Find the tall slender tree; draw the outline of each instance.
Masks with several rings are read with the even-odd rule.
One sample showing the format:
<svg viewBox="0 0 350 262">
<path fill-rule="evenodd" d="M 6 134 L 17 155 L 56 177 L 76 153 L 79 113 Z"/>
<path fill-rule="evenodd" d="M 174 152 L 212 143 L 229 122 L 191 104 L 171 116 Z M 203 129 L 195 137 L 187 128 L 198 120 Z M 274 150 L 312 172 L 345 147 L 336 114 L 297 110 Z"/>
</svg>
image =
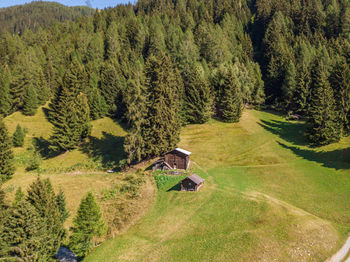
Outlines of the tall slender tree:
<svg viewBox="0 0 350 262">
<path fill-rule="evenodd" d="M 190 123 L 203 123 L 207 122 L 210 118 L 212 113 L 212 104 L 213 104 L 211 91 L 209 85 L 208 81 L 206 77 L 203 68 L 200 65 L 194 66 L 185 79 L 184 85 L 185 89 L 185 108 L 187 121 Z"/>
<path fill-rule="evenodd" d="M 12 142 L 8 134 L 7 128 L 6 128 L 4 123 L 1 117 L 0 118 L 0 183 L 6 181 L 10 179 L 14 173 L 15 170 L 13 162 L 13 157 L 14 159 L 12 148 Z"/>
<path fill-rule="evenodd" d="M 52 256 L 56 254 L 62 242 L 65 232 L 63 225 L 62 218 L 53 188 L 49 179 L 43 180 L 39 178 L 31 184 L 27 192 L 27 200 L 35 209 L 43 220 L 45 224 L 45 241 L 43 247 L 46 253 Z"/>
<path fill-rule="evenodd" d="M 310 126 L 307 131 L 307 136 L 311 144 L 318 146 L 325 145 L 335 142 L 339 140 L 341 135 L 341 123 L 338 122 L 337 115 L 336 106 L 333 94 L 333 91 L 328 80 L 328 72 L 327 68 L 321 60 L 319 59 L 316 63 L 313 73 L 313 77 L 312 94 L 308 121 Z"/>
<path fill-rule="evenodd" d="M 38 104 L 38 97 L 35 88 L 30 84 L 25 93 L 23 100 L 23 107 L 22 111 L 24 115 L 29 116 L 33 116 L 37 112 Z"/>
<path fill-rule="evenodd" d="M 243 103 L 241 91 L 238 85 L 238 80 L 234 69 L 231 64 L 225 67 L 221 67 L 219 71 L 216 74 L 215 79 L 216 99 L 216 104 L 217 114 L 219 118 L 226 122 L 238 122 L 241 116 L 243 108 Z"/>
<path fill-rule="evenodd" d="M 145 67 L 145 75 L 146 79 L 145 84 L 148 95 L 147 100 L 147 113 L 145 117 L 145 120 L 141 127 L 141 133 L 144 143 L 144 148 L 143 157 L 150 157 L 162 154 L 174 147 L 179 142 L 180 126 L 179 113 L 178 115 L 179 105 L 178 86 L 177 86 L 180 76 L 174 71 L 173 66 L 168 56 L 163 53 L 157 56 L 150 55 Z"/>
</svg>

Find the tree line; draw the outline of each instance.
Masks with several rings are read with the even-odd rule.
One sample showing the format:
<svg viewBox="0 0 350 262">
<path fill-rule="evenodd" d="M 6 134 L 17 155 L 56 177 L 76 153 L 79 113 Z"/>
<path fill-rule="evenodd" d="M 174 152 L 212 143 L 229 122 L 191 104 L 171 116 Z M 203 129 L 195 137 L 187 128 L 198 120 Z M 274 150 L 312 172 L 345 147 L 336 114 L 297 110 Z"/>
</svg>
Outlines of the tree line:
<svg viewBox="0 0 350 262">
<path fill-rule="evenodd" d="M 122 5 L 63 23 L 55 23 L 44 28 L 38 27 L 33 31 L 25 28 L 18 35 L 9 30 L 0 35 L 0 116 L 5 117 L 19 110 L 26 115 L 34 115 L 40 106 L 48 104 L 47 117 L 53 126 L 50 142 L 52 150 L 62 152 L 79 147 L 91 132 L 91 120 L 109 116 L 123 122 L 129 130 L 124 143 L 126 163 L 130 164 L 159 155 L 175 147 L 178 142 L 181 128 L 189 124 L 204 124 L 213 117 L 224 122 L 238 122 L 245 104 L 259 106 L 266 105 L 280 111 L 300 114 L 308 123 L 306 136 L 312 145 L 325 145 L 337 141 L 350 132 L 350 6 L 346 0 L 321 1 L 317 0 L 264 0 L 260 1 L 208 0 L 142 0 L 133 5 Z M 56 195 L 49 181 L 37 180 L 28 190 L 27 195 L 19 191 L 13 204 L 7 206 L 4 201 L 4 192 L 0 193 L 0 235 L 8 235 L 5 242 L 0 238 L 0 257 L 8 258 L 12 256 L 42 261 L 54 255 L 64 238 L 63 223 L 68 213 L 64 212 L 64 197 L 60 193 Z M 82 200 L 68 245 L 80 256 L 85 255 L 94 245 L 93 238 L 104 230 L 100 212 L 92 194 Z M 4 123 L 0 119 L 0 175 L 2 183 L 10 179 L 14 172 L 12 146 L 23 146 L 25 132 L 18 127 L 12 138 L 8 133 Z M 77 217 L 86 217 L 98 226 L 89 233 L 84 233 L 89 227 Z M 38 244 L 48 240 L 47 248 Z M 53 219 L 49 214 L 58 214 Z"/>
<path fill-rule="evenodd" d="M 1 23 L 0 33 L 7 32 L 20 35 L 27 30 L 31 30 L 35 32 L 42 29 L 43 27 L 47 27 L 57 22 L 73 21 L 82 16 L 89 16 L 94 14 L 95 10 L 86 6 L 68 7 L 55 2 L 33 1 L 27 4 L 14 6 L 0 9 L 0 25 Z"/>
<path fill-rule="evenodd" d="M 141 1 L 134 5 L 122 5 L 96 13 L 91 17 L 84 17 L 75 22 L 57 24 L 34 33 L 30 30 L 24 31 L 21 36 L 4 33 L 1 38 L 0 58 L 3 63 L 0 73 L 1 88 L 0 111 L 5 116 L 19 110 L 26 115 L 33 115 L 39 106 L 44 105 L 50 99 L 48 118 L 54 126 L 53 133 L 50 141 L 52 150 L 63 151 L 74 149 L 90 134 L 91 128 L 89 121 L 108 115 L 126 123 L 130 131 L 125 141 L 125 150 L 128 164 L 161 154 L 175 146 L 178 141 L 181 127 L 193 123 L 206 123 L 212 116 L 227 122 L 237 122 L 241 115 L 243 104 L 261 105 L 265 99 L 262 76 L 259 65 L 253 60 L 254 49 L 247 29 L 251 12 L 247 5 L 238 5 L 233 1 L 224 1 L 218 6 L 213 2 L 193 1 L 173 3 L 166 0 L 153 9 L 153 2 Z"/>
</svg>

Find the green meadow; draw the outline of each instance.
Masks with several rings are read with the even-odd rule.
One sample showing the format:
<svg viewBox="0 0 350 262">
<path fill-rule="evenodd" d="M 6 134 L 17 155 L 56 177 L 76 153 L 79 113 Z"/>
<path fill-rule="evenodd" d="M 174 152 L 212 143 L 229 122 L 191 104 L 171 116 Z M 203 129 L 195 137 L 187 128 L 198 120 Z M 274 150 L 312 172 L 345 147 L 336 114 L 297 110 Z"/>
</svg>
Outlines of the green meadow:
<svg viewBox="0 0 350 262">
<path fill-rule="evenodd" d="M 309 148 L 303 136 L 306 126 L 303 122 L 287 122 L 283 117 L 271 112 L 245 111 L 239 124 L 228 124 L 213 120 L 203 125 L 191 125 L 183 129 L 179 146 L 191 151 L 191 171 L 205 178 L 205 186 L 198 192 L 180 192 L 177 185 L 180 179 L 164 179 L 153 203 L 146 215 L 125 233 L 105 242 L 83 261 L 324 261 L 341 247 L 350 230 L 350 141 L 347 137 L 339 143 L 320 148 Z"/>
<path fill-rule="evenodd" d="M 319 148 L 310 148 L 302 136 L 306 127 L 304 122 L 288 122 L 277 113 L 246 110 L 239 124 L 229 124 L 214 120 L 202 125 L 190 125 L 183 129 L 179 146 L 191 152 L 191 171 L 205 178 L 205 185 L 197 192 L 179 192 L 179 181 L 185 176 L 169 177 L 143 170 L 149 166 L 144 163 L 129 172 L 106 174 L 106 170 L 116 165 L 123 157 L 123 140 L 126 132 L 120 124 L 107 117 L 93 122 L 93 132 L 82 148 L 59 155 L 48 155 L 48 141 L 52 128 L 45 118 L 45 108 L 41 108 L 34 117 L 26 117 L 17 112 L 4 120 L 12 135 L 18 123 L 28 131 L 24 147 L 15 149 L 16 175 L 3 186 L 10 202 L 18 186 L 24 189 L 38 176 L 50 178 L 56 190 L 62 189 L 65 193 L 70 214 L 66 227 L 70 226 L 81 199 L 89 191 L 93 191 L 99 199 L 105 220 L 117 228 L 109 235 L 115 237 L 105 241 L 83 261 L 282 261 L 325 261 L 342 246 L 350 230 L 350 138 L 344 138 L 339 143 Z M 39 170 L 30 172 L 25 171 L 32 155 L 33 140 L 43 159 Z M 126 191 L 136 188 L 136 197 Z M 145 182 L 138 182 L 143 173 Z M 123 213 L 119 214 L 122 207 Z"/>
</svg>

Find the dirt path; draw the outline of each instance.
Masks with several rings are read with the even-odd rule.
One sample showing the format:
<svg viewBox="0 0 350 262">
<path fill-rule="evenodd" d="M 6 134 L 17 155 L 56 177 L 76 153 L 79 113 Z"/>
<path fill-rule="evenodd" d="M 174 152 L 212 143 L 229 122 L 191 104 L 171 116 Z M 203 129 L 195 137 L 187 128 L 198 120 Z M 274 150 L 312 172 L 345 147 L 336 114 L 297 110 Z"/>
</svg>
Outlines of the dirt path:
<svg viewBox="0 0 350 262">
<path fill-rule="evenodd" d="M 334 255 L 329 259 L 325 262 L 340 262 L 344 260 L 346 258 L 350 251 L 350 237 L 349 237 L 341 249 Z M 350 257 L 348 257 L 348 259 L 344 262 L 350 262 Z"/>
</svg>

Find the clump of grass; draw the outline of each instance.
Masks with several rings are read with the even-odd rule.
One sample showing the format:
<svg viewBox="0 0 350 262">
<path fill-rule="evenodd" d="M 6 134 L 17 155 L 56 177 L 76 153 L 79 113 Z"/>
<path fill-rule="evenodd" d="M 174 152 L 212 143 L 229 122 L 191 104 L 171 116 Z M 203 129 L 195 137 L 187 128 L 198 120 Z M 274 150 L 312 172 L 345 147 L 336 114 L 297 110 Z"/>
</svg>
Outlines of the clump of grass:
<svg viewBox="0 0 350 262">
<path fill-rule="evenodd" d="M 158 189 L 161 190 L 175 185 L 185 178 L 188 175 L 175 176 L 171 175 L 159 174 L 154 176 L 157 186 Z"/>
</svg>

